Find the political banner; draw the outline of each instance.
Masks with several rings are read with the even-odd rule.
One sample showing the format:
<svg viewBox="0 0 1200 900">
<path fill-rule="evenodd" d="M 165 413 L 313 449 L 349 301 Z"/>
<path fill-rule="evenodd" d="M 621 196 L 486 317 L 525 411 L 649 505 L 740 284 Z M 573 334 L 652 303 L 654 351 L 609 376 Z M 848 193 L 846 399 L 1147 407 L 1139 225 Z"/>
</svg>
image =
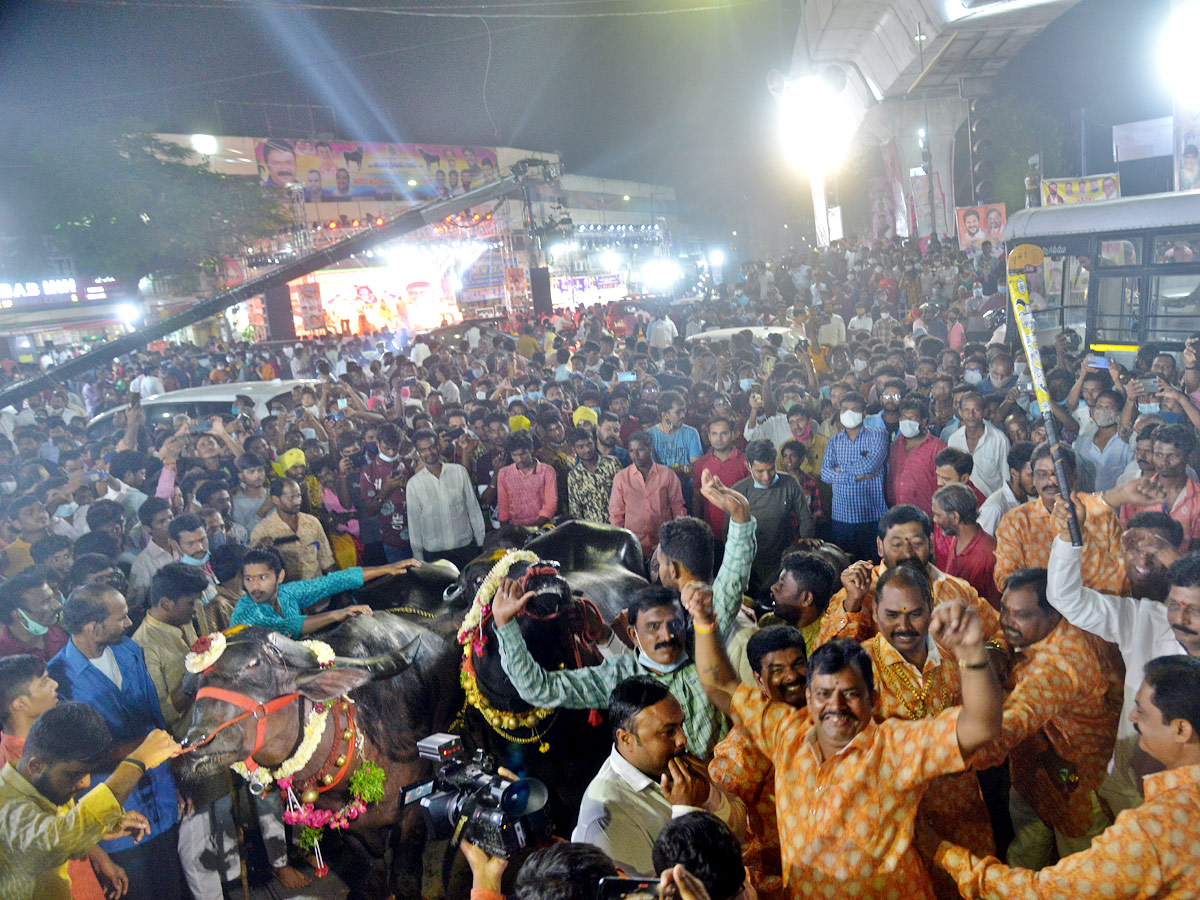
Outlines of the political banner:
<svg viewBox="0 0 1200 900">
<path fill-rule="evenodd" d="M 894 218 L 892 225 L 894 237 L 901 238 L 909 236 L 908 207 L 904 192 L 897 146 L 894 139 L 881 143 L 881 154 L 888 187 L 892 200 L 891 208 Z"/>
<path fill-rule="evenodd" d="M 302 185 L 306 202 L 352 199 L 405 200 L 416 202 L 459 196 L 474 188 L 498 180 L 496 148 L 451 145 L 372 143 L 362 142 L 261 139 L 255 141 L 255 153 L 261 184 L 286 191 L 294 184 Z"/>
<path fill-rule="evenodd" d="M 1177 105 L 1174 116 L 1175 146 L 1175 186 L 1177 191 L 1186 191 L 1200 188 L 1200 110 L 1189 110 Z"/>
<path fill-rule="evenodd" d="M 1041 185 L 1041 196 L 1042 206 L 1063 205 L 1120 198 L 1120 177 L 1118 173 L 1106 173 L 1082 177 L 1052 178 L 1043 178 Z"/>
<path fill-rule="evenodd" d="M 1006 219 L 1006 205 L 1002 203 L 956 208 L 958 242 L 960 250 L 968 252 L 977 252 L 982 249 L 983 241 L 991 241 L 994 254 L 1002 252 Z"/>
<path fill-rule="evenodd" d="M 870 235 L 873 241 L 890 240 L 894 233 L 895 213 L 894 201 L 889 181 L 883 178 L 873 178 L 868 181 L 869 201 L 871 213 L 871 223 Z"/>
</svg>

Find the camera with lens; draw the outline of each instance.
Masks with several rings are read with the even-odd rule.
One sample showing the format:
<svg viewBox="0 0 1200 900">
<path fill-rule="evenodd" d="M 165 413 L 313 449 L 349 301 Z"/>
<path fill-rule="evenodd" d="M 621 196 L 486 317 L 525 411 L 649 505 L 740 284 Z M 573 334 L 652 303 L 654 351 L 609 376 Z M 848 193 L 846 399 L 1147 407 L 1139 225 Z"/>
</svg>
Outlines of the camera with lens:
<svg viewBox="0 0 1200 900">
<path fill-rule="evenodd" d="M 481 750 L 468 757 L 458 736 L 440 733 L 418 741 L 418 755 L 440 765 L 433 780 L 405 789 L 404 805 L 420 802 L 431 838 L 437 840 L 470 841 L 493 857 L 507 859 L 550 833 L 550 823 L 546 808 L 548 793 L 544 784 L 535 778 L 512 781 L 497 774 L 495 761 Z"/>
</svg>

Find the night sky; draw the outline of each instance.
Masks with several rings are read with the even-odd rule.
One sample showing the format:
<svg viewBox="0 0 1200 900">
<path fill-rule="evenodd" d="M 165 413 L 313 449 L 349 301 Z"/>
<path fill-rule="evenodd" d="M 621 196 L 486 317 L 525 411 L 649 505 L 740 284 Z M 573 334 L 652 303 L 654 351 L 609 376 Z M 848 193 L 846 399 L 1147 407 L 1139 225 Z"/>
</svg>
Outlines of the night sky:
<svg viewBox="0 0 1200 900">
<path fill-rule="evenodd" d="M 103 115 L 139 118 L 157 129 L 187 133 L 219 131 L 215 100 L 334 106 L 338 136 L 363 140 L 457 142 L 562 151 L 569 171 L 674 185 L 686 206 L 741 216 L 746 206 L 784 208 L 790 203 L 807 205 L 807 187 L 781 160 L 766 77 L 769 68 L 789 68 L 799 1 L 716 0 L 732 8 L 677 15 L 582 19 L 491 18 L 492 48 L 487 93 L 493 126 L 482 104 L 489 38 L 481 18 L 405 18 L 372 12 L 316 11 L 274 1 L 216 9 L 210 1 L 112 4 L 105 0 L 72 3 L 7 0 L 0 13 L 0 120 L 31 111 L 35 120 Z M 1045 96 L 1046 106 L 1066 112 L 1085 104 L 1097 126 L 1169 113 L 1169 100 L 1155 68 L 1154 42 L 1169 7 L 1169 0 L 1086 0 L 1031 43 L 1008 80 L 1020 91 Z M 577 13 L 668 9 L 713 4 L 713 0 L 497 0 L 493 12 Z M 475 11 L 481 7 L 463 0 L 408 0 L 409 10 Z M 222 105 L 226 133 L 253 133 L 231 125 L 240 110 Z M 356 6 L 385 5 L 379 0 L 361 0 Z M 345 5 L 351 0 L 323 0 L 328 5 Z"/>
</svg>

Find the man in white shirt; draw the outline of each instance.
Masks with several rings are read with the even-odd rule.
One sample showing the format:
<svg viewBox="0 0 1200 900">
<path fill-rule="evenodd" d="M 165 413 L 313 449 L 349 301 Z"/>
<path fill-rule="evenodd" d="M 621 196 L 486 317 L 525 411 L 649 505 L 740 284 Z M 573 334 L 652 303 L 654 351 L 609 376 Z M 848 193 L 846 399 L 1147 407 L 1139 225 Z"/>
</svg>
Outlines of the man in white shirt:
<svg viewBox="0 0 1200 900">
<path fill-rule="evenodd" d="M 856 303 L 856 315 L 851 318 L 848 327 L 850 331 L 863 331 L 870 335 L 874 322 L 873 318 L 867 314 L 867 305 L 863 302 Z"/>
<path fill-rule="evenodd" d="M 166 393 L 166 389 L 159 375 L 159 366 L 156 364 L 148 364 L 145 368 L 138 390 L 142 399 L 146 399 L 161 394 Z"/>
<path fill-rule="evenodd" d="M 661 351 L 670 346 L 678 333 L 676 326 L 669 316 L 665 315 L 657 316 L 650 322 L 647 331 L 647 337 L 650 347 Z"/>
<path fill-rule="evenodd" d="M 843 345 L 846 341 L 846 326 L 842 317 L 834 311 L 828 300 L 828 296 L 823 296 L 824 304 L 820 319 L 821 323 L 818 330 L 818 341 L 821 346 L 831 347 Z"/>
<path fill-rule="evenodd" d="M 947 441 L 949 447 L 961 450 L 973 456 L 974 463 L 971 481 L 986 497 L 1000 489 L 1006 481 L 1007 465 L 1007 455 L 1010 449 L 1010 443 L 1003 431 L 985 419 L 983 411 L 984 400 L 977 392 L 961 394 L 958 404 L 958 416 L 963 425 L 952 434 Z"/>
<path fill-rule="evenodd" d="M 1029 441 L 1020 441 L 1013 444 L 1006 457 L 1008 469 L 1008 480 L 1001 488 L 991 494 L 980 507 L 976 523 L 988 534 L 994 536 L 999 523 L 1005 514 L 1036 495 L 1032 474 L 1031 459 L 1035 445 Z"/>
<path fill-rule="evenodd" d="M 609 712 L 614 739 L 613 751 L 587 788 L 571 840 L 599 846 L 628 875 L 655 876 L 651 850 L 659 833 L 672 819 L 697 810 L 707 810 L 723 820 L 740 840 L 746 831 L 746 811 L 741 801 L 710 782 L 705 766 L 687 753 L 683 708 L 664 685 L 649 676 L 635 676 L 618 683 L 610 695 Z"/>
<path fill-rule="evenodd" d="M 412 556 L 419 560 L 448 559 L 461 569 L 478 555 L 484 539 L 485 526 L 480 506 L 468 473 L 463 466 L 442 461 L 437 436 L 432 431 L 422 430 L 413 435 L 413 444 L 424 465 L 407 483 L 406 500 Z"/>
<path fill-rule="evenodd" d="M 1121 597 L 1103 594 L 1082 585 L 1081 548 L 1070 546 L 1067 503 L 1060 497 L 1055 503 L 1053 517 L 1058 530 L 1048 561 L 1047 600 L 1069 623 L 1117 645 L 1125 663 L 1124 702 L 1109 776 L 1098 791 L 1116 813 L 1141 804 L 1141 776 L 1161 767 L 1142 768 L 1149 760 L 1138 748 L 1138 733 L 1129 719 L 1147 662 L 1159 656 L 1187 654 L 1200 657 L 1200 553 L 1179 557 L 1166 528 L 1139 528 L 1133 520 L 1121 543 L 1134 597 Z M 1082 504 L 1076 502 L 1076 512 L 1083 527 Z"/>
</svg>

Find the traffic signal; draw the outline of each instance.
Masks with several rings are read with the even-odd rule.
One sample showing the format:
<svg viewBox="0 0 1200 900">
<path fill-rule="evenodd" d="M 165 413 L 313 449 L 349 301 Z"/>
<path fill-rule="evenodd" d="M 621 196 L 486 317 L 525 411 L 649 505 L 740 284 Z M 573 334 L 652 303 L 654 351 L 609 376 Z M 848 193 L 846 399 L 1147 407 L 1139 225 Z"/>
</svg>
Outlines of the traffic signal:
<svg viewBox="0 0 1200 900">
<path fill-rule="evenodd" d="M 977 98 L 970 102 L 968 114 L 968 122 L 970 141 L 970 156 L 973 204 L 986 204 L 994 201 L 995 148 L 991 133 L 994 125 L 987 102 Z"/>
</svg>

